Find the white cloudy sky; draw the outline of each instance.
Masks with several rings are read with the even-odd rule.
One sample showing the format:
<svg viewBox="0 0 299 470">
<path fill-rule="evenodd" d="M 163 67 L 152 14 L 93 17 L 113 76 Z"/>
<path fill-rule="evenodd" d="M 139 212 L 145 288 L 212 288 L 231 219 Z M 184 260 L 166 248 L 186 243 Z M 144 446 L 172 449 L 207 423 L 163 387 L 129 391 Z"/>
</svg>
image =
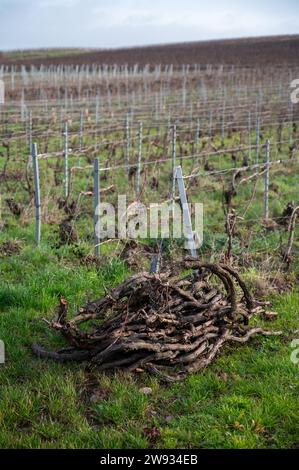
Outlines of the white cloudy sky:
<svg viewBox="0 0 299 470">
<path fill-rule="evenodd" d="M 299 34 L 299 0 L 158 0 L 45 0 L 0 0 L 0 50 L 21 48 L 58 47 L 113 47 L 222 38 L 282 34 Z"/>
</svg>

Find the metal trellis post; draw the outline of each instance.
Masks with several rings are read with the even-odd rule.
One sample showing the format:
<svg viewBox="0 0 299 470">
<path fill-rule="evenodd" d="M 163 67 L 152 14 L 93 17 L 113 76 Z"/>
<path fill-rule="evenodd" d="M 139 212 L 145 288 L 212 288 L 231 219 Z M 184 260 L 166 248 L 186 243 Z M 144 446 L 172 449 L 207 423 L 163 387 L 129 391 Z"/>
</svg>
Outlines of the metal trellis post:
<svg viewBox="0 0 299 470">
<path fill-rule="evenodd" d="M 265 219 L 269 219 L 269 180 L 270 160 L 270 140 L 266 140 L 266 162 L 265 181 L 265 196 L 264 194 L 265 200 L 265 209 L 264 211 Z"/>
<path fill-rule="evenodd" d="M 68 150 L 69 152 L 68 143 L 68 124 L 66 120 L 65 124 L 64 137 L 64 187 L 65 197 L 67 198 L 69 194 L 69 190 L 68 165 Z"/>
<path fill-rule="evenodd" d="M 136 185 L 136 193 L 137 197 L 139 196 L 140 192 L 140 178 L 141 168 L 142 148 L 142 133 L 143 131 L 142 122 L 139 123 L 138 142 L 138 159 L 137 166 Z"/>
<path fill-rule="evenodd" d="M 188 247 L 192 257 L 197 257 L 197 252 L 195 248 L 194 237 L 194 233 L 193 233 L 191 216 L 188 202 L 187 197 L 181 166 L 176 167 L 176 177 L 178 184 L 179 193 L 183 212 L 183 221 L 187 238 Z"/>
<path fill-rule="evenodd" d="M 99 214 L 100 194 L 99 190 L 100 188 L 100 179 L 99 174 L 100 176 L 99 165 L 99 160 L 98 158 L 94 160 L 94 252 L 95 256 L 99 256 L 100 252 L 100 219 Z"/>
<path fill-rule="evenodd" d="M 32 155 L 33 163 L 34 175 L 35 197 L 36 219 L 36 243 L 39 247 L 41 236 L 41 205 L 40 190 L 39 173 L 38 158 L 37 149 L 37 145 L 35 142 L 32 146 Z"/>
<path fill-rule="evenodd" d="M 174 201 L 175 197 L 175 193 L 176 177 L 176 140 L 177 136 L 176 129 L 176 125 L 174 125 L 172 131 L 173 131 L 172 134 L 172 198 Z"/>
</svg>

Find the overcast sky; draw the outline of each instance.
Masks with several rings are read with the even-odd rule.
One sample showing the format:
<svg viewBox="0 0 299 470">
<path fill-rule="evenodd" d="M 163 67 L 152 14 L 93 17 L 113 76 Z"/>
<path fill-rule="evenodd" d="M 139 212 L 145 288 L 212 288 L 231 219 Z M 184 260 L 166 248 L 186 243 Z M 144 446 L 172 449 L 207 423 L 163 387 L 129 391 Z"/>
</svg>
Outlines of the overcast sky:
<svg viewBox="0 0 299 470">
<path fill-rule="evenodd" d="M 290 34 L 299 33 L 299 0 L 162 0 L 156 1 L 134 0 L 0 0 L 0 50 L 48 47 L 115 47 L 161 43 L 263 35 Z"/>
</svg>

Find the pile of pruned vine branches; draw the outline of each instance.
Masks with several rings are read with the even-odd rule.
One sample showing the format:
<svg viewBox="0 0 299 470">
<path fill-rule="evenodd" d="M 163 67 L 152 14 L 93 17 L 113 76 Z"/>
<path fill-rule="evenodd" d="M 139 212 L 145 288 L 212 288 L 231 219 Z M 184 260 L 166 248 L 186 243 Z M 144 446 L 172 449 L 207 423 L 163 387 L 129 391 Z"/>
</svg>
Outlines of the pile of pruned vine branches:
<svg viewBox="0 0 299 470">
<path fill-rule="evenodd" d="M 270 335 L 281 333 L 268 331 L 258 327 L 250 328 L 249 323 L 252 316 L 263 312 L 263 306 L 253 300 L 245 284 L 232 268 L 222 264 L 218 265 L 201 263 L 193 258 L 189 258 L 184 261 L 184 268 L 190 268 L 190 274 L 182 279 L 169 273 L 155 274 L 142 273 L 132 277 L 104 297 L 92 302 L 88 302 L 72 319 L 67 320 L 67 300 L 61 299 L 58 319 L 54 321 L 45 320 L 52 329 L 59 331 L 69 343 L 69 347 L 54 352 L 48 351 L 38 345 L 33 345 L 34 352 L 40 357 L 51 358 L 60 361 L 87 361 L 103 370 L 123 369 L 129 371 L 138 371 L 147 370 L 170 380 L 181 378 L 206 367 L 213 361 L 221 348 L 228 342 L 246 343 L 254 334 Z"/>
</svg>

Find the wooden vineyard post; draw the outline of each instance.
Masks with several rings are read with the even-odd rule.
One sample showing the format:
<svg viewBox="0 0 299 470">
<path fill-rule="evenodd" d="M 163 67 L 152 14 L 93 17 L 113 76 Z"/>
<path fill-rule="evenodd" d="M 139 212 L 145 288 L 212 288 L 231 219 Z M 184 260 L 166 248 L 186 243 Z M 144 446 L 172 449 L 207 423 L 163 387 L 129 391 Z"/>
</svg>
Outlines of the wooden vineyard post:
<svg viewBox="0 0 299 470">
<path fill-rule="evenodd" d="M 37 145 L 35 142 L 32 146 L 32 157 L 33 161 L 34 177 L 35 197 L 36 219 L 36 243 L 38 247 L 40 245 L 41 233 L 41 207 L 40 190 L 39 173 L 38 158 L 37 149 Z"/>
<path fill-rule="evenodd" d="M 264 203 L 264 215 L 265 219 L 269 219 L 269 179 L 270 159 L 270 140 L 266 140 L 266 159 L 265 184 Z"/>
<path fill-rule="evenodd" d="M 99 214 L 100 194 L 99 189 L 100 191 L 100 181 L 99 174 L 100 176 L 99 165 L 99 160 L 98 158 L 94 160 L 94 253 L 96 257 L 99 256 L 100 252 L 100 228 L 99 224 L 100 220 Z"/>
<path fill-rule="evenodd" d="M 197 252 L 195 248 L 194 237 L 194 233 L 192 227 L 192 223 L 190 211 L 183 177 L 182 170 L 181 166 L 178 166 L 175 171 L 176 179 L 178 183 L 178 186 L 181 204 L 183 212 L 183 223 L 185 227 L 187 237 L 187 241 L 190 253 L 192 257 L 197 258 Z"/>
</svg>

